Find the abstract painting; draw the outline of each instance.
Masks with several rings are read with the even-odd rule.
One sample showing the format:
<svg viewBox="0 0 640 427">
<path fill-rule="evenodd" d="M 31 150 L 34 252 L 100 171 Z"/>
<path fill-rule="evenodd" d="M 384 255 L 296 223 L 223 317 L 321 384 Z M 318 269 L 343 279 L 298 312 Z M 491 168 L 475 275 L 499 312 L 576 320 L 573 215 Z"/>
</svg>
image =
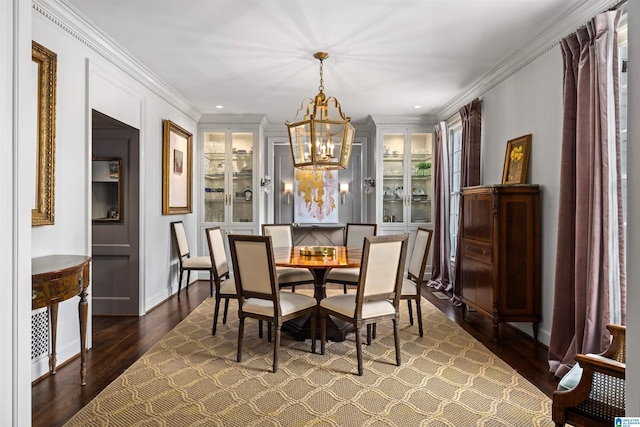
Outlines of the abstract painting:
<svg viewBox="0 0 640 427">
<path fill-rule="evenodd" d="M 337 171 L 308 171 L 299 169 L 295 169 L 294 208 L 294 221 L 298 223 L 338 223 L 338 212 L 337 203 L 339 191 L 338 175 Z"/>
</svg>

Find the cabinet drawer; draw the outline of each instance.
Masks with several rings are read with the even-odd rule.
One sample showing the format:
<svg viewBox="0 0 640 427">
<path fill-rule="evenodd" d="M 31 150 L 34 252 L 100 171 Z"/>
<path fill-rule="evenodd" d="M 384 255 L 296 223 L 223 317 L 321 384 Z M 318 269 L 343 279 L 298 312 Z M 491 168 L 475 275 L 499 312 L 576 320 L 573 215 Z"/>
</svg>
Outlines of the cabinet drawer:
<svg viewBox="0 0 640 427">
<path fill-rule="evenodd" d="M 83 271 L 78 271 L 80 272 L 46 282 L 37 283 L 33 283 L 32 290 L 32 309 L 41 308 L 56 302 L 60 302 L 80 294 L 83 288 Z"/>
<path fill-rule="evenodd" d="M 492 263 L 492 245 L 485 245 L 473 242 L 463 240 L 462 245 L 462 253 L 463 257 L 473 259 L 482 262 L 490 264 Z"/>
</svg>

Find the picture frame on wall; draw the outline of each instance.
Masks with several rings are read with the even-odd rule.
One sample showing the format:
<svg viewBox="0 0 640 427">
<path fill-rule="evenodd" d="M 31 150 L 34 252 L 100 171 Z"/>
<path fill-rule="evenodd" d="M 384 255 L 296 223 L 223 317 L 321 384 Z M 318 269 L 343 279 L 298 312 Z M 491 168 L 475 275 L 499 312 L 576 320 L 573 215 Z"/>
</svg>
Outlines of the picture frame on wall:
<svg viewBox="0 0 640 427">
<path fill-rule="evenodd" d="M 184 129 L 169 120 L 163 120 L 163 204 L 162 211 L 163 215 L 192 213 L 192 155 L 193 135 Z"/>
<path fill-rule="evenodd" d="M 508 141 L 505 156 L 502 179 L 502 184 L 525 184 L 526 182 L 531 146 L 532 138 L 532 134 L 528 134 Z"/>
<path fill-rule="evenodd" d="M 31 74 L 33 81 L 37 88 L 37 97 L 36 112 L 37 128 L 35 144 L 36 161 L 34 205 L 32 207 L 32 226 L 54 225 L 55 189 L 55 157 L 56 147 L 55 143 L 56 127 L 57 54 L 36 42 L 32 40 L 32 65 Z"/>
</svg>

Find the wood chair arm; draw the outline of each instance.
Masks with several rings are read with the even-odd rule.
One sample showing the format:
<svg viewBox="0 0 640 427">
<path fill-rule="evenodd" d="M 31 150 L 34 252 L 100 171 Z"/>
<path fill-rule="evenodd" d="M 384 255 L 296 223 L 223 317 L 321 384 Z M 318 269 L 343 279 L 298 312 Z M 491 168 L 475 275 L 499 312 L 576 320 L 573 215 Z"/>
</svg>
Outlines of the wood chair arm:
<svg viewBox="0 0 640 427">
<path fill-rule="evenodd" d="M 607 358 L 601 355 L 591 354 L 584 355 L 580 354 L 576 356 L 576 360 L 583 369 L 583 376 L 585 371 L 589 370 L 593 372 L 599 372 L 603 374 L 620 378 L 625 378 L 625 374 L 626 364 L 612 359 Z"/>
</svg>

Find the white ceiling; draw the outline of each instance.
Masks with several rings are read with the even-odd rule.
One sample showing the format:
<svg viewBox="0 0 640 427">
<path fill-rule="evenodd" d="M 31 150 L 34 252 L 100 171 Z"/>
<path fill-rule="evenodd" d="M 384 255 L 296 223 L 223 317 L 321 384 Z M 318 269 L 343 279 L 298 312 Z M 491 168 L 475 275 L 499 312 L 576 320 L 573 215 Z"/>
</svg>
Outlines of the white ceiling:
<svg viewBox="0 0 640 427">
<path fill-rule="evenodd" d="M 324 63 L 324 94 L 338 98 L 345 113 L 357 122 L 369 115 L 431 115 L 442 117 L 458 100 L 468 102 L 481 85 L 487 86 L 507 63 L 515 67 L 537 51 L 543 50 L 604 8 L 605 0 L 108 0 L 60 0 L 72 7 L 162 81 L 179 93 L 201 113 L 266 114 L 273 123 L 292 120 L 303 98 L 316 96 L 319 84 L 319 62 L 311 56 L 318 51 L 326 51 L 331 55 Z"/>
</svg>

